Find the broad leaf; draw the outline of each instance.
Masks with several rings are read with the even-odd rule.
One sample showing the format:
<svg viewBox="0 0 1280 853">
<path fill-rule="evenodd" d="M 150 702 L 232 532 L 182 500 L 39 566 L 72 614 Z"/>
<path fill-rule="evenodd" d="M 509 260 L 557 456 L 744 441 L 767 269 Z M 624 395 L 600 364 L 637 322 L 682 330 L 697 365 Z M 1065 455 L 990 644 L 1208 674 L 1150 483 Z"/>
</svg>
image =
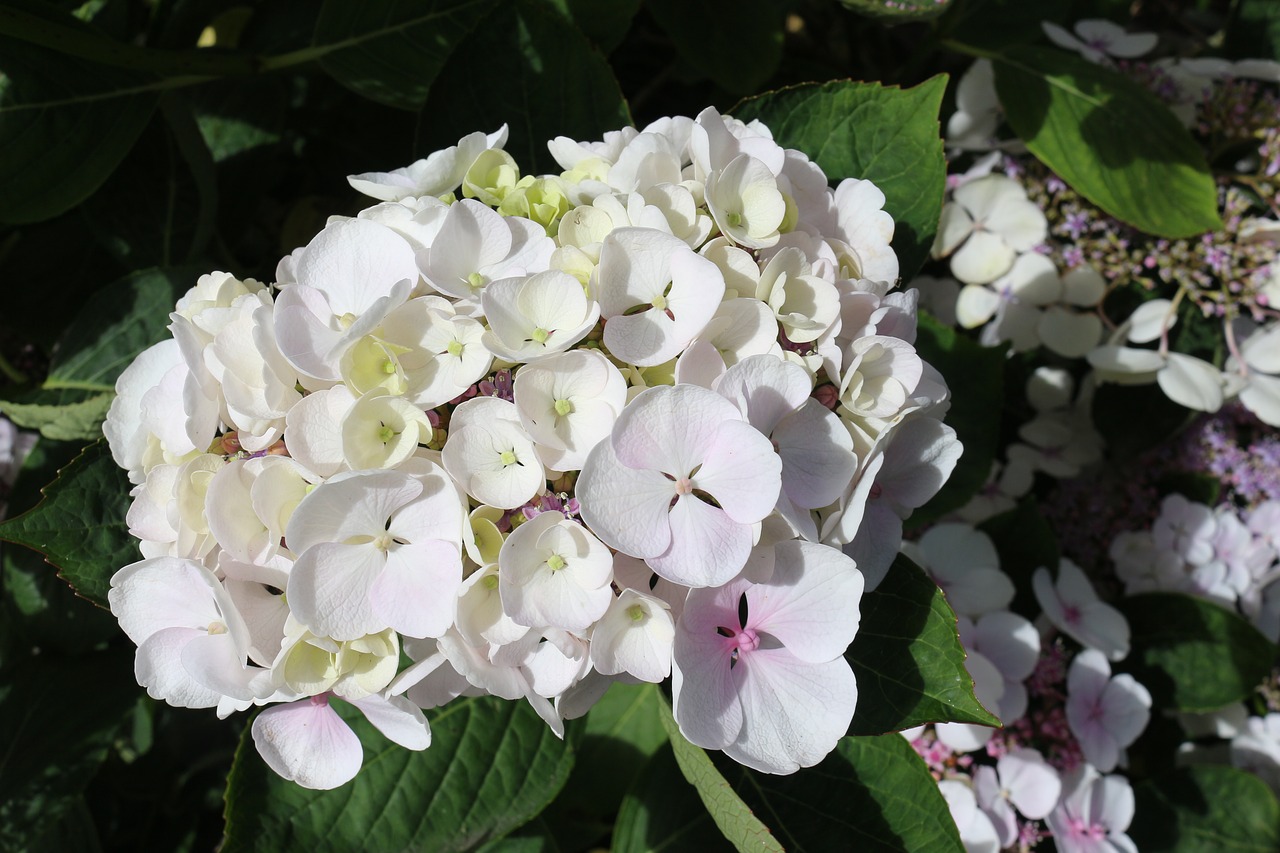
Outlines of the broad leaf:
<svg viewBox="0 0 1280 853">
<path fill-rule="evenodd" d="M 778 0 L 703 0 L 697 3 L 689 3 L 682 0 L 648 0 L 644 5 L 671 39 L 682 60 L 731 94 L 741 96 L 757 91 L 776 71 L 782 57 L 786 5 Z"/>
<path fill-rule="evenodd" d="M 640 6 L 640 0 L 545 0 L 549 5 L 575 24 L 603 53 L 608 54 L 622 42 Z"/>
<path fill-rule="evenodd" d="M 25 428 L 39 429 L 45 437 L 57 440 L 89 440 L 101 435 L 101 424 L 113 398 L 115 380 L 140 352 L 168 336 L 169 315 L 178 297 L 197 282 L 199 272 L 192 268 L 141 270 L 104 287 L 82 305 L 56 347 L 48 375 L 41 388 L 0 399 L 0 411 Z"/>
<path fill-rule="evenodd" d="M 150 87 L 155 78 L 150 74 L 104 66 L 8 37 L 0 37 L 0 223 L 30 223 L 49 219 L 77 205 L 97 189 L 125 157 L 149 121 L 159 97 Z M 68 15 L 46 9 L 39 17 L 56 16 L 75 32 L 90 30 Z"/>
<path fill-rule="evenodd" d="M 227 784 L 225 853 L 250 850 L 369 851 L 396 850 L 464 851 L 477 849 L 532 819 L 554 798 L 568 777 L 574 762 L 573 746 L 557 738 L 527 703 L 485 697 L 457 699 L 428 714 L 434 743 L 424 751 L 412 752 L 386 740 L 353 708 L 342 703 L 342 712 L 364 744 L 364 765 L 355 780 L 332 791 L 307 790 L 278 776 L 258 757 L 248 729 L 243 737 Z"/>
<path fill-rule="evenodd" d="M 59 836 L 49 828 L 65 821 L 69 837 L 83 837 L 81 794 L 109 752 L 139 693 L 132 675 L 132 654 L 119 648 L 66 659 L 39 657 L 7 671 L 4 688 L 0 688 L 0 731 L 4 731 L 6 747 L 0 757 L 0 848 L 15 850 L 39 849 L 32 844 L 41 836 L 51 842 Z"/>
<path fill-rule="evenodd" d="M 115 464 L 104 440 L 98 440 L 61 471 L 57 479 L 45 489 L 45 497 L 35 508 L 0 524 L 0 539 L 29 547 L 43 554 L 80 595 L 106 608 L 110 578 L 118 569 L 140 559 L 137 543 L 128 533 L 125 518 L 130 502 L 130 486 L 125 472 Z"/>
<path fill-rule="evenodd" d="M 341 0 L 325 0 L 317 23 L 312 48 L 325 71 L 358 94 L 390 106 L 408 110 L 419 110 L 426 101 L 429 88 L 450 55 L 493 4 L 495 0 L 364 0 L 358 4 Z M 483 62 L 491 57 L 482 53 Z"/>
<path fill-rule="evenodd" d="M 957 620 L 939 587 L 913 562 L 900 554 L 877 590 L 862 596 L 860 629 L 845 656 L 857 677 L 859 697 L 850 735 L 874 735 L 897 731 L 930 722 L 952 721 L 996 726 L 1000 721 L 981 706 L 974 695 L 974 682 L 964 666 L 965 653 L 957 634 Z"/>
<path fill-rule="evenodd" d="M 1280 806 L 1268 786 L 1254 775 L 1231 767 L 1213 766 L 1192 766 L 1150 779 L 1135 787 L 1136 808 L 1133 822 L 1127 833 L 1143 853 L 1217 853 L 1228 850 L 1244 853 L 1270 853 L 1280 848 Z"/>
<path fill-rule="evenodd" d="M 1016 46 L 994 57 L 996 87 L 1009 124 L 1036 157 L 1057 173 L 1079 193 L 1112 216 L 1143 231 L 1168 238 L 1188 237 L 1224 227 L 1217 209 L 1217 189 L 1200 148 L 1170 110 L 1138 84 L 1108 69 L 1061 50 Z"/>
<path fill-rule="evenodd" d="M 990 472 L 999 443 L 998 422 L 992 423 L 999 415 L 1003 402 L 1005 354 L 1003 347 L 983 347 L 922 312 L 918 318 L 918 335 L 915 344 L 919 356 L 943 374 L 951 393 L 951 406 L 946 413 L 945 422 L 954 429 L 964 448 L 963 454 L 943 488 L 927 503 L 911 515 L 909 522 L 912 527 L 927 524 L 964 505 L 983 487 Z"/>
<path fill-rule="evenodd" d="M 1157 707 L 1190 712 L 1208 712 L 1248 697 L 1270 673 L 1277 647 L 1240 616 L 1214 603 L 1180 593 L 1145 593 L 1124 598 L 1116 604 L 1130 623 L 1132 651 L 1121 666 L 1149 689 Z"/>
<path fill-rule="evenodd" d="M 847 849 L 904 853 L 964 850 L 947 805 L 926 766 L 905 739 L 896 733 L 875 737 L 847 737 L 816 767 L 783 776 L 757 773 L 723 759 L 716 762 L 745 803 L 766 822 L 787 851 Z"/>
<path fill-rule="evenodd" d="M 1002 50 L 1010 45 L 1043 40 L 1042 21 L 1061 21 L 1069 18 L 1069 0 L 1038 0 L 1034 4 L 1022 0 L 965 0 L 951 6 L 945 19 L 941 23 L 941 28 L 955 40 L 970 45 Z"/>
<path fill-rule="evenodd" d="M 780 145 L 802 151 L 821 167 L 833 182 L 846 178 L 869 179 L 885 194 L 885 209 L 894 217 L 895 229 L 892 245 L 900 260 L 901 275 L 908 280 L 927 258 L 940 217 L 945 181 L 946 165 L 937 117 L 947 78 L 942 74 L 909 89 L 846 81 L 796 86 L 748 99 L 734 108 L 734 115 L 743 120 L 759 119 L 767 125 Z"/>
<path fill-rule="evenodd" d="M 461 135 L 478 130 L 492 132 L 504 121 L 510 125 L 510 137 L 506 147 L 526 174 L 561 171 L 547 151 L 546 141 L 561 135 L 580 140 L 600 139 L 604 133 L 632 122 L 619 86 L 607 62 L 575 27 L 553 11 L 532 0 L 515 0 L 497 5 L 456 52 L 442 73 L 419 125 L 419 148 L 424 152 L 455 143 Z M 573 97 L 565 97 L 566 86 L 572 86 Z"/>
<path fill-rule="evenodd" d="M 193 268 L 141 270 L 107 285 L 81 307 L 59 342 L 44 387 L 51 389 L 79 389 L 114 392 L 115 380 L 140 352 L 168 336 L 167 328 L 176 300 L 198 281 L 199 271 Z"/>
<path fill-rule="evenodd" d="M 702 853 L 716 853 L 733 848 L 720 833 L 707 810 L 682 775 L 671 747 L 665 744 L 643 767 L 634 785 L 623 800 L 613 831 L 611 853 L 644 853 L 661 850 L 696 850 Z"/>
<path fill-rule="evenodd" d="M 624 796 L 650 756 L 667 741 L 667 732 L 662 723 L 660 706 L 665 702 L 656 684 L 614 684 L 586 716 L 583 738 L 577 748 L 575 764 L 570 782 L 553 807 L 559 823 L 572 823 L 584 834 L 604 835 Z M 593 841 L 595 837 L 583 839 L 584 844 Z"/>
<path fill-rule="evenodd" d="M 1229 56 L 1239 57 L 1280 59 L 1280 6 L 1271 0 L 1242 0 L 1234 6 L 1235 14 L 1226 34 L 1225 47 Z"/>
<path fill-rule="evenodd" d="M 680 732 L 668 705 L 664 701 L 661 707 L 663 724 L 668 733 L 676 761 L 686 780 L 693 786 L 707 811 L 725 839 L 739 851 L 756 851 L 760 853 L 780 852 L 785 849 L 774 836 L 770 828 L 754 815 L 704 750 L 688 742 Z"/>
<path fill-rule="evenodd" d="M 939 16 L 950 9 L 952 0 L 839 0 L 843 5 L 860 14 L 889 23 L 896 23 L 927 19 Z"/>
</svg>

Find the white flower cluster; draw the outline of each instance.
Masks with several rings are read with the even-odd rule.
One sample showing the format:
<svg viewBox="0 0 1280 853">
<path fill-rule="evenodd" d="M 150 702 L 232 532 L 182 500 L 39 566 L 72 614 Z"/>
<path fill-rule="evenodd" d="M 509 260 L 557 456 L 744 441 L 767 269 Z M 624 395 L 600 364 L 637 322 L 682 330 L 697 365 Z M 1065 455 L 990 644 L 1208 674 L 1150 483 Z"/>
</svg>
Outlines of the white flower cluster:
<svg viewBox="0 0 1280 853">
<path fill-rule="evenodd" d="M 1280 503 L 1273 501 L 1262 502 L 1241 517 L 1228 506 L 1212 508 L 1173 493 L 1164 499 L 1160 513 L 1150 529 L 1118 534 L 1109 552 L 1127 594 L 1151 591 L 1183 592 L 1217 602 L 1230 609 L 1238 609 L 1274 642 L 1280 637 Z"/>
<path fill-rule="evenodd" d="M 128 521 L 145 558 L 114 575 L 109 602 L 138 648 L 136 675 L 152 696 L 186 707 L 216 707 L 221 715 L 263 704 L 252 737 L 271 768 L 307 787 L 337 787 L 362 765 L 360 743 L 329 704 L 334 697 L 353 704 L 386 736 L 414 750 L 431 740 L 423 711 L 465 694 L 527 700 L 558 734 L 615 680 L 673 681 L 674 714 L 687 738 L 763 771 L 785 773 L 819 762 L 848 730 L 858 692 L 844 652 L 856 634 L 862 588 L 883 575 L 900 545 L 903 520 L 942 486 L 961 450 L 942 418 L 949 397 L 942 377 L 915 353 L 915 298 L 891 291 L 899 273 L 883 196 L 869 181 L 845 180 L 834 190 L 805 154 L 777 146 L 766 128 L 707 111 L 584 143 L 558 137 L 548 145 L 563 174 L 526 177 L 503 147 L 506 131 L 473 135 L 402 170 L 351 177 L 352 186 L 381 201 L 353 218 L 334 217 L 312 241 L 280 262 L 273 287 L 215 272 L 200 279 L 172 313 L 171 338 L 143 352 L 121 377 L 105 429 L 114 457 L 136 485 Z"/>
</svg>

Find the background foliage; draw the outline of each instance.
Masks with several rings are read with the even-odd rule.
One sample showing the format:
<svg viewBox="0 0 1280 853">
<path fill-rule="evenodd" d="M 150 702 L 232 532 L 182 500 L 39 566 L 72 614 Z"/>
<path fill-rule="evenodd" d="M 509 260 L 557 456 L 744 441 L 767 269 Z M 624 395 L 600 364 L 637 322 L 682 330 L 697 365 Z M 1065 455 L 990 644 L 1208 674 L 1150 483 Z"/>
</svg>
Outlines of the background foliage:
<svg viewBox="0 0 1280 853">
<path fill-rule="evenodd" d="M 268 772 L 246 741 L 245 720 L 217 721 L 212 711 L 177 711 L 146 698 L 131 677 L 132 646 L 101 608 L 111 572 L 138 557 L 123 523 L 128 484 L 97 437 L 118 375 L 136 353 L 163 336 L 173 300 L 207 270 L 272 281 L 277 260 L 309 239 L 331 214 L 353 214 L 364 205 L 344 176 L 402 166 L 471 132 L 511 125 L 510 151 L 532 171 L 555 169 L 543 143 L 555 135 L 591 140 L 618 126 L 714 107 L 768 123 L 782 144 L 808 152 L 830 176 L 873 178 L 898 223 L 894 244 L 908 278 L 926 258 L 941 207 L 945 164 L 938 120 L 955 100 L 947 81 L 976 55 L 993 57 L 1010 124 L 1036 154 L 1111 215 L 1151 232 L 1176 237 L 1212 227 L 1218 218 L 1207 165 L 1147 96 L 1111 73 L 1044 46 L 1037 22 L 1136 11 L 1148 27 L 1221 34 L 1226 55 L 1274 56 L 1280 35 L 1276 6 L 1263 0 L 1179 2 L 937 0 L 885 3 L 872 0 L 364 0 L 86 0 L 5 0 L 0 18 L 0 412 L 42 435 L 13 490 L 0 559 L 0 727 L 12 744 L 0 758 L 0 845 L 38 850 L 379 849 L 534 851 L 689 849 L 829 849 L 856 837 L 870 850 L 960 850 L 959 839 L 927 770 L 895 730 L 931 720 L 993 721 L 973 697 L 950 608 L 916 568 L 905 564 L 864 604 L 862 632 L 848 653 L 863 692 L 851 733 L 817 770 L 786 778 L 765 777 L 687 744 L 671 722 L 667 698 L 654 686 L 618 687 L 561 742 L 524 706 L 484 698 L 454 703 L 433 715 L 434 747 L 412 755 L 357 722 L 367 762 L 358 780 L 333 792 L 306 792 Z M 1141 666 L 1182 708 L 1201 708 L 1254 683 L 1275 652 L 1224 616 L 1144 598 L 1130 602 Z M 1205 769 L 1151 778 L 1139 788 L 1142 849 L 1175 849 L 1185 833 L 1265 847 L 1280 819 L 1269 791 L 1235 771 Z M 1002 383 L 1018 366 L 938 325 L 923 324 L 920 352 L 946 374 L 957 403 L 949 418 L 969 448 L 953 483 L 913 520 L 921 524 L 963 503 L 981 484 L 994 452 Z M 987 524 L 1007 570 L 1028 579 L 1036 566 L 1056 563 L 1057 547 L 1032 503 Z M 1230 796 L 1238 811 L 1197 807 Z M 1175 632 L 1162 613 L 1197 629 Z"/>
</svg>

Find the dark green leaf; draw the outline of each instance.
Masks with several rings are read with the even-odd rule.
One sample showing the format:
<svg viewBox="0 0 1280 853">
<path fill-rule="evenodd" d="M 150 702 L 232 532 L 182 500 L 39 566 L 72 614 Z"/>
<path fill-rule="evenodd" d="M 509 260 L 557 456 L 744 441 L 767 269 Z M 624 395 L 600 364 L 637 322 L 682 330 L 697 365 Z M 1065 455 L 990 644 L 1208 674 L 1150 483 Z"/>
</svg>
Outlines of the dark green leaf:
<svg viewBox="0 0 1280 853">
<path fill-rule="evenodd" d="M 42 553 L 81 596 L 105 607 L 110 578 L 118 569 L 140 559 L 137 543 L 129 534 L 125 520 L 130 501 L 127 475 L 114 462 L 104 440 L 99 440 L 59 473 L 58 479 L 46 488 L 44 500 L 33 509 L 0 524 L 0 539 L 27 546 Z"/>
<path fill-rule="evenodd" d="M 688 742 L 680 732 L 667 703 L 661 705 L 661 719 L 668 733 L 676 761 L 684 777 L 694 788 L 713 821 L 725 839 L 739 851 L 756 851 L 760 853 L 780 852 L 784 849 L 769 827 L 754 815 L 704 750 Z"/>
<path fill-rule="evenodd" d="M 933 18 L 946 12 L 951 4 L 952 0 L 839 0 L 843 5 L 860 14 L 890 23 L 896 23 Z"/>
<path fill-rule="evenodd" d="M 999 557 L 1001 570 L 1014 582 L 1016 593 L 1011 609 L 1029 619 L 1035 619 L 1042 611 L 1035 597 L 1032 585 L 1032 577 L 1037 568 L 1045 567 L 1055 575 L 1061 558 L 1057 539 L 1052 528 L 1044 517 L 1034 496 L 1027 496 L 1021 500 L 1015 508 L 985 521 L 978 528 L 992 538 Z"/>
<path fill-rule="evenodd" d="M 1130 624 L 1132 652 L 1120 666 L 1150 690 L 1156 707 L 1191 712 L 1208 712 L 1247 698 L 1271 671 L 1277 648 L 1240 616 L 1216 604 L 1184 594 L 1152 592 L 1126 597 L 1116 604 Z"/>
<path fill-rule="evenodd" d="M 802 151 L 818 164 L 832 181 L 848 178 L 870 179 L 886 196 L 885 209 L 896 221 L 892 245 L 899 258 L 902 277 L 909 279 L 926 259 L 936 231 L 942 204 L 946 167 L 937 114 L 948 78 L 941 74 L 913 88 L 902 89 L 871 83 L 840 81 L 787 88 L 746 100 L 734 109 L 734 115 L 742 120 L 759 119 L 769 127 L 779 144 Z"/>
<path fill-rule="evenodd" d="M 426 101 L 429 89 L 449 56 L 493 4 L 495 0 L 364 0 L 355 4 L 344 0 L 326 0 L 317 22 L 313 42 L 322 67 L 335 79 L 359 94 L 390 106 L 410 110 L 420 109 Z M 485 62 L 492 60 L 500 48 L 493 46 L 475 59 Z"/>
<path fill-rule="evenodd" d="M 554 8 L 575 24 L 603 53 L 608 54 L 621 43 L 641 5 L 640 0 L 545 0 Z"/>
<path fill-rule="evenodd" d="M 995 84 L 1009 123 L 1031 152 L 1087 199 L 1116 218 L 1148 233 L 1171 238 L 1189 237 L 1224 227 L 1217 209 L 1217 190 L 1201 150 L 1173 113 L 1138 84 L 1108 69 L 1061 50 L 1016 46 L 995 57 Z"/>
<path fill-rule="evenodd" d="M 689 3 L 682 0 L 647 0 L 646 7 L 671 39 L 683 60 L 731 94 L 741 96 L 757 91 L 776 71 L 782 56 L 786 5 L 778 0 L 703 0 L 697 3 Z"/>
<path fill-rule="evenodd" d="M 614 829 L 611 849 L 612 853 L 647 853 L 651 851 L 697 850 L 701 853 L 714 853 L 734 849 L 723 837 L 693 789 L 681 774 L 670 745 L 665 744 L 644 766 L 634 785 L 623 800 Z"/>
<path fill-rule="evenodd" d="M 0 755 L 0 849 L 25 850 L 52 825 L 64 821 L 79 822 L 78 810 L 83 805 L 80 795 L 107 754 L 139 692 L 132 674 L 132 653 L 119 649 L 67 659 L 37 657 L 20 667 L 8 670 L 0 697 L 0 731 L 5 732 L 5 748 Z"/>
<path fill-rule="evenodd" d="M 951 392 L 952 404 L 945 415 L 945 422 L 954 429 L 963 446 L 963 454 L 944 486 L 933 498 L 910 517 L 909 522 L 913 527 L 927 524 L 966 504 L 985 484 L 998 448 L 998 415 L 1004 402 L 1003 397 L 1005 352 L 1003 347 L 983 347 L 922 312 L 918 317 L 918 335 L 915 344 L 918 355 L 942 373 Z"/>
<path fill-rule="evenodd" d="M 0 37 L 0 222 L 29 223 L 49 219 L 81 202 L 103 183 L 129 151 L 148 122 L 157 102 L 157 92 L 147 90 L 154 78 L 148 74 L 103 66 L 7 37 Z M 68 27 L 80 24 L 69 16 L 65 16 Z"/>
<path fill-rule="evenodd" d="M 964 666 L 965 653 L 957 635 L 957 620 L 939 587 L 914 563 L 900 554 L 877 589 L 863 596 L 859 630 L 846 655 L 856 675 L 860 696 L 849 734 L 870 735 L 893 732 L 930 722 L 954 721 L 999 726 L 999 720 L 983 708 L 974 695 L 974 682 Z"/>
<path fill-rule="evenodd" d="M 661 720 L 660 707 L 664 702 L 656 684 L 614 684 L 586 716 L 584 736 L 577 748 L 575 765 L 569 784 L 545 816 L 565 846 L 587 846 L 605 835 L 628 789 L 655 750 L 667 743 L 667 734 Z"/>
<path fill-rule="evenodd" d="M 479 848 L 479 853 L 560 853 L 561 849 L 554 837 L 551 830 L 540 816 L 506 836 L 488 843 Z"/>
<path fill-rule="evenodd" d="M 367 851 L 399 850 L 472 851 L 529 821 L 548 804 L 567 780 L 574 761 L 573 747 L 556 737 L 528 704 L 486 697 L 457 699 L 429 714 L 434 742 L 426 751 L 412 752 L 387 741 L 352 708 L 340 702 L 341 711 L 361 739 L 365 753 L 364 765 L 356 779 L 333 791 L 310 791 L 278 777 L 258 756 L 246 729 L 227 784 L 225 853 L 250 850 Z"/>
<path fill-rule="evenodd" d="M 1280 848 L 1280 807 L 1270 789 L 1257 777 L 1232 767 L 1192 766 L 1144 782 L 1135 787 L 1135 816 L 1127 834 L 1143 853 L 1218 853 L 1225 850 L 1258 853 L 1270 853 Z"/>
<path fill-rule="evenodd" d="M 1226 34 L 1225 47 L 1233 58 L 1247 58 L 1280 59 L 1280 6 L 1272 0 L 1241 0 L 1233 5 L 1235 14 Z"/>
<path fill-rule="evenodd" d="M 3 604 L 0 610 L 0 630 L 7 634 L 3 660 L 6 664 L 16 655 L 26 656 L 35 647 L 43 654 L 83 654 L 101 642 L 120 635 L 118 626 L 111 614 L 77 597 L 37 552 L 15 545 L 0 543 L 0 566 L 3 570 Z M 41 499 L 40 488 L 55 479 L 58 469 L 70 463 L 82 450 L 82 443 L 52 441 L 41 437 L 27 456 L 10 495 L 9 514 L 14 515 L 34 507 Z"/>
<path fill-rule="evenodd" d="M 745 803 L 764 819 L 787 850 L 853 850 L 904 853 L 964 850 L 947 805 L 923 761 L 901 735 L 891 734 L 875 737 L 845 737 L 832 753 L 816 767 L 785 776 L 756 773 L 722 759 L 716 761 Z"/>
<path fill-rule="evenodd" d="M 115 380 L 140 352 L 168 336 L 169 315 L 179 297 L 197 282 L 199 272 L 193 268 L 141 270 L 105 286 L 82 306 L 61 340 L 54 355 L 45 387 L 49 389 L 82 389 L 114 393 Z"/>
<path fill-rule="evenodd" d="M 463 134 L 477 130 L 494 131 L 503 121 L 510 125 L 509 151 L 525 173 L 561 171 L 547 151 L 546 141 L 561 135 L 580 140 L 598 139 L 606 132 L 631 123 L 624 99 L 608 64 L 577 29 L 542 4 L 525 0 L 499 4 L 459 48 L 441 74 L 428 107 L 422 114 L 419 135 L 427 150 L 453 144 Z M 565 97 L 565 86 L 573 86 L 573 97 Z"/>
<path fill-rule="evenodd" d="M 1039 0 L 1033 4 L 1022 0 L 965 0 L 951 5 L 948 16 L 940 23 L 952 38 L 970 45 L 1002 50 L 1010 45 L 1038 41 L 1044 39 L 1041 21 L 1061 21 L 1067 19 L 1069 12 L 1069 0 Z"/>
</svg>

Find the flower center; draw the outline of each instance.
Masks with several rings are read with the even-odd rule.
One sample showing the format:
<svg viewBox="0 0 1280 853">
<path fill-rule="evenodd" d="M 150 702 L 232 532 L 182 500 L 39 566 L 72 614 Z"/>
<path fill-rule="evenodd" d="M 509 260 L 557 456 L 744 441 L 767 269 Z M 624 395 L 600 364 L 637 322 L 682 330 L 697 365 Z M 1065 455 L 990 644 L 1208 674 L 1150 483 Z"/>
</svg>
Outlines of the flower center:
<svg viewBox="0 0 1280 853">
<path fill-rule="evenodd" d="M 691 494 L 694 489 L 691 479 L 687 477 L 682 477 L 675 481 L 675 490 L 676 494 L 681 496 Z"/>
<path fill-rule="evenodd" d="M 500 456 L 500 462 L 504 465 L 511 465 L 516 463 L 517 458 L 513 451 L 503 451 Z"/>
</svg>

